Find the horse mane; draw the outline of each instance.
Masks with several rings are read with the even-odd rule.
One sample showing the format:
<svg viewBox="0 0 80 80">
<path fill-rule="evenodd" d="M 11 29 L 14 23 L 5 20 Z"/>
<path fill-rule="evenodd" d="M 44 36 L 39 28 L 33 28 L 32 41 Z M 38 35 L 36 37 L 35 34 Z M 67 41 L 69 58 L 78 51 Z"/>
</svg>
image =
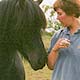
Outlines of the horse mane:
<svg viewBox="0 0 80 80">
<path fill-rule="evenodd" d="M 32 0 L 23 0 L 25 2 L 21 3 L 19 2 L 22 1 L 22 0 L 4 0 L 0 2 L 0 44 L 6 44 L 8 45 L 15 44 L 18 39 L 15 38 L 19 38 L 23 36 L 23 35 L 25 36 L 26 34 L 29 35 L 29 33 L 33 33 L 32 34 L 36 32 L 34 31 L 40 32 L 41 28 L 45 28 L 43 27 L 46 26 L 46 22 L 45 15 L 44 17 L 42 10 L 37 6 L 39 5 L 35 4 Z"/>
<path fill-rule="evenodd" d="M 43 12 L 40 8 L 38 4 L 34 2 L 32 1 L 34 0 L 2 0 L 0 3 L 0 73 L 3 75 L 0 75 L 0 80 L 26 80 L 24 79 L 25 77 L 24 68 L 21 59 L 20 55 L 21 56 L 23 56 L 30 64 L 32 68 L 32 69 L 37 70 L 41 69 L 45 66 L 47 59 L 46 51 L 45 49 L 42 41 L 40 31 L 41 33 L 41 28 L 45 28 L 46 24 L 46 21 L 45 16 Z"/>
</svg>

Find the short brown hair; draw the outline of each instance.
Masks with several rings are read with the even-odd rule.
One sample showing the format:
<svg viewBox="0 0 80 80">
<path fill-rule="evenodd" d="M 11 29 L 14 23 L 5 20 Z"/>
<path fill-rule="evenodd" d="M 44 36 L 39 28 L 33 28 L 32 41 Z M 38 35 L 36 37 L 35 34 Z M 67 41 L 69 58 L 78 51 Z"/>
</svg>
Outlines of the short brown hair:
<svg viewBox="0 0 80 80">
<path fill-rule="evenodd" d="M 73 15 L 74 14 L 76 18 L 77 16 L 77 19 L 80 15 L 80 7 L 76 2 L 76 0 L 75 1 L 73 0 L 57 0 L 54 4 L 53 6 L 55 11 L 59 8 L 63 10 L 63 12 L 64 10 L 66 14 L 69 15 Z"/>
</svg>

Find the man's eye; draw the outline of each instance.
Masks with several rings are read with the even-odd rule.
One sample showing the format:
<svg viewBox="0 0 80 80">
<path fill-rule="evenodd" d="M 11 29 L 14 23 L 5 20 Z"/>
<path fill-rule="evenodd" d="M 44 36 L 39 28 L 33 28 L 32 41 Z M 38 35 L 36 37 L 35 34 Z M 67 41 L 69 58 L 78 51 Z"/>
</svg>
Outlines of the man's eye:
<svg viewBox="0 0 80 80">
<path fill-rule="evenodd" d="M 63 15 L 60 13 L 58 13 L 58 15 Z"/>
</svg>

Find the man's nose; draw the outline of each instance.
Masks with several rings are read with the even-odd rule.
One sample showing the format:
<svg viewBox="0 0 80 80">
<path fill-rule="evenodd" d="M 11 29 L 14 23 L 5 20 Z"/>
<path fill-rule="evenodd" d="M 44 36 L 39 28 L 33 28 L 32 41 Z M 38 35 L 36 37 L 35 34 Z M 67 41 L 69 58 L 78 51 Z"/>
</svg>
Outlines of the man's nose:
<svg viewBox="0 0 80 80">
<path fill-rule="evenodd" d="M 59 20 L 59 16 L 57 14 L 57 20 Z"/>
</svg>

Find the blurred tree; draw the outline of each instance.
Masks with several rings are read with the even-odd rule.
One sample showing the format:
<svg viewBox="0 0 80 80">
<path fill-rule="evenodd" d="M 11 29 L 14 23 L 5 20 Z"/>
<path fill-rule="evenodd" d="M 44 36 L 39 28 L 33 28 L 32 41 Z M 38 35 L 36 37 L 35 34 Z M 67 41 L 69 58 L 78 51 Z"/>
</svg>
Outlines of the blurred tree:
<svg viewBox="0 0 80 80">
<path fill-rule="evenodd" d="M 53 30 L 58 30 L 62 27 L 61 24 L 56 18 L 57 15 L 53 8 L 49 5 L 42 5 L 42 8 L 46 16 L 47 20 L 47 25 L 48 29 L 49 27 L 55 29 Z"/>
</svg>

